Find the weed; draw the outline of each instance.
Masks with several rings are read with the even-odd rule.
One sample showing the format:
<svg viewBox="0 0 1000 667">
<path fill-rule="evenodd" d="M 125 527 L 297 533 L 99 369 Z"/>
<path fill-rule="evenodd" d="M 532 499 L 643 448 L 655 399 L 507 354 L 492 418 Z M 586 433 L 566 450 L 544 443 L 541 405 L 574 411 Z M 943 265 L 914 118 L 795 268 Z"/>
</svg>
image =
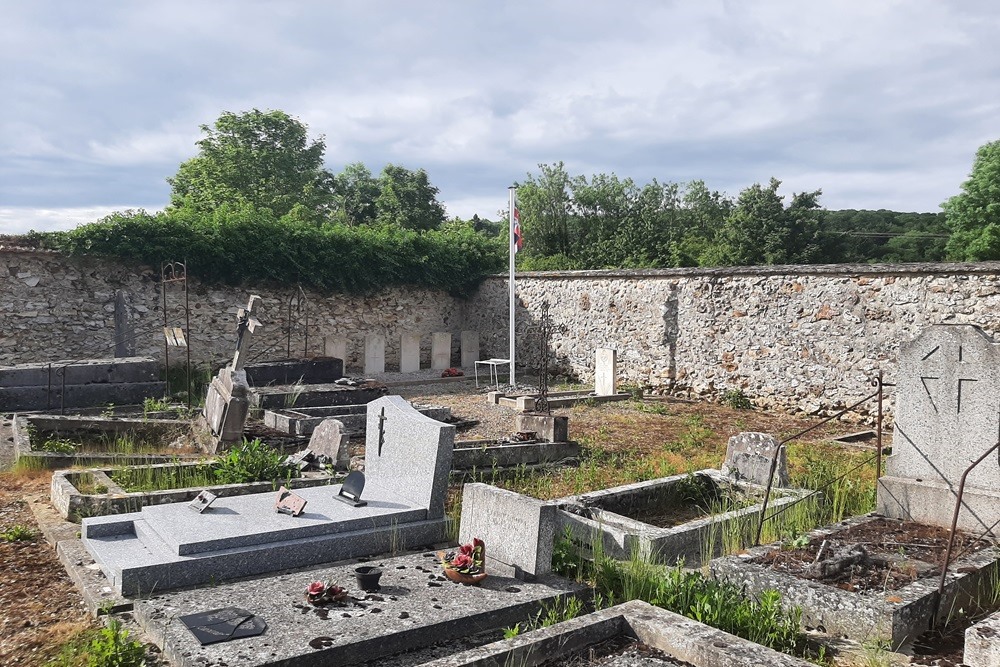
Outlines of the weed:
<svg viewBox="0 0 1000 667">
<path fill-rule="evenodd" d="M 148 397 L 143 402 L 143 413 L 145 417 L 150 413 L 166 412 L 171 409 L 170 403 L 164 399 L 159 399 Z"/>
<path fill-rule="evenodd" d="M 292 391 L 284 396 L 284 407 L 287 409 L 293 408 L 296 404 L 305 390 L 305 384 L 303 384 L 303 378 L 301 377 L 293 386 Z"/>
<path fill-rule="evenodd" d="M 91 640 L 88 646 L 88 667 L 138 667 L 145 663 L 145 648 L 141 642 L 129 639 L 129 631 L 123 628 L 121 623 L 118 619 L 110 617 L 107 622 L 107 626 L 99 631 L 97 637 Z"/>
<path fill-rule="evenodd" d="M 53 437 L 45 440 L 37 447 L 39 451 L 64 454 L 71 454 L 76 453 L 77 445 L 69 439 Z"/>
<path fill-rule="evenodd" d="M 284 478 L 299 477 L 299 471 L 297 467 L 285 465 L 285 456 L 259 439 L 254 439 L 233 447 L 215 464 L 214 475 L 218 484 L 248 483 L 254 481 L 266 481 Z"/>
<path fill-rule="evenodd" d="M 101 412 L 100 416 L 107 419 L 115 416 L 115 403 L 108 403 Z"/>
<path fill-rule="evenodd" d="M 24 541 L 33 541 L 36 537 L 36 532 L 28 526 L 24 524 L 15 524 L 6 530 L 0 533 L 0 538 L 7 542 Z"/>
<path fill-rule="evenodd" d="M 516 637 L 520 635 L 521 631 L 520 623 L 518 623 L 513 626 L 507 627 L 503 629 L 503 639 L 511 639 Z"/>
<path fill-rule="evenodd" d="M 754 407 L 750 400 L 741 389 L 732 389 L 725 392 L 720 400 L 722 404 L 734 409 L 743 410 L 749 410 Z"/>
</svg>

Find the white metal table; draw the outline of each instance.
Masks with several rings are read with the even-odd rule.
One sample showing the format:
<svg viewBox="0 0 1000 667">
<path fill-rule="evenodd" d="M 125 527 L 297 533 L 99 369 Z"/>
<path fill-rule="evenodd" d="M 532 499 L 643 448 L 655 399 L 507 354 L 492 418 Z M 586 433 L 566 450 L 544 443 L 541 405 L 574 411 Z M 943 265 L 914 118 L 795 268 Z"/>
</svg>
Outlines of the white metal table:
<svg viewBox="0 0 1000 667">
<path fill-rule="evenodd" d="M 485 360 L 478 360 L 474 362 L 474 369 L 477 389 L 479 387 L 478 372 L 479 365 L 483 365 L 487 366 L 489 370 L 490 384 L 494 384 L 499 391 L 499 378 L 498 367 L 507 366 L 509 371 L 510 359 L 492 358 Z"/>
</svg>

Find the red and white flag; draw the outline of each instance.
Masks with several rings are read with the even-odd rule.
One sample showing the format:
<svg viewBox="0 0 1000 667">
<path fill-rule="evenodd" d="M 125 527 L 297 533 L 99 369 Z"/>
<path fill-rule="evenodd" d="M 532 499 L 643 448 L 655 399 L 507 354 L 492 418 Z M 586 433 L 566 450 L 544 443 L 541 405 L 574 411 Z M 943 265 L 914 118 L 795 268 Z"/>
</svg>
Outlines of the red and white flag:
<svg viewBox="0 0 1000 667">
<path fill-rule="evenodd" d="M 523 248 L 523 239 L 521 229 L 521 219 L 519 210 L 515 204 L 513 211 L 514 224 L 513 227 L 513 238 L 512 240 L 515 254 Z"/>
</svg>

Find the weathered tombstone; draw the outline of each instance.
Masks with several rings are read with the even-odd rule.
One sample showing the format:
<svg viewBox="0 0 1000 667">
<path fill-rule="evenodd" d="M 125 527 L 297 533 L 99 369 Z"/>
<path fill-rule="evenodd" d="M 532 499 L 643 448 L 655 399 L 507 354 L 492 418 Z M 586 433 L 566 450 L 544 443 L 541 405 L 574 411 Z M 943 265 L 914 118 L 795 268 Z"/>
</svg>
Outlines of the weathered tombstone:
<svg viewBox="0 0 1000 667">
<path fill-rule="evenodd" d="M 779 487 L 787 487 L 789 483 L 786 453 L 775 437 L 768 434 L 756 432 L 743 432 L 729 438 L 724 462 L 721 469 L 722 474 L 761 485 L 767 485 L 772 462 L 776 453 L 778 457 L 775 470 L 773 485 Z"/>
<path fill-rule="evenodd" d="M 115 290 L 114 317 L 115 357 L 135 357 L 136 350 L 134 326 L 132 324 L 129 311 L 129 301 L 127 293 L 123 290 Z"/>
<path fill-rule="evenodd" d="M 344 368 L 347 368 L 347 352 L 348 342 L 345 337 L 335 336 L 328 336 L 324 338 L 324 356 L 341 359 L 344 363 Z"/>
<path fill-rule="evenodd" d="M 478 331 L 461 331 L 461 367 L 466 368 L 473 367 L 476 361 L 480 360 L 480 340 Z"/>
<path fill-rule="evenodd" d="M 335 461 L 337 469 L 346 470 L 350 464 L 349 436 L 344 430 L 343 424 L 339 419 L 323 419 L 315 428 L 310 438 L 308 448 L 315 453 L 324 455 Z"/>
<path fill-rule="evenodd" d="M 376 497 L 376 489 L 385 489 L 419 506 L 427 508 L 427 519 L 443 518 L 454 443 L 455 427 L 432 419 L 420 413 L 407 401 L 399 396 L 387 396 L 368 403 L 365 457 L 365 471 L 370 497 Z"/>
<path fill-rule="evenodd" d="M 405 333 L 401 335 L 400 355 L 400 371 L 405 373 L 418 371 L 420 368 L 420 334 L 410 333 Z"/>
<path fill-rule="evenodd" d="M 209 385 L 203 413 L 217 443 L 223 445 L 239 442 L 242 438 L 243 429 L 249 409 L 249 386 L 243 368 L 253 333 L 263 327 L 256 316 L 262 298 L 256 295 L 251 295 L 246 308 L 240 308 L 237 315 L 237 342 L 233 360 L 229 366 L 222 368 Z"/>
<path fill-rule="evenodd" d="M 365 336 L 365 347 L 364 370 L 365 375 L 379 374 L 385 372 L 385 339 L 383 334 L 379 333 L 370 333 Z"/>
<path fill-rule="evenodd" d="M 595 394 L 599 396 L 611 396 L 616 394 L 617 390 L 616 384 L 617 376 L 617 349 L 598 348 L 596 352 L 595 373 Z"/>
<path fill-rule="evenodd" d="M 924 330 L 915 339 L 900 346 L 892 456 L 886 462 L 886 475 L 879 480 L 877 511 L 893 518 L 903 518 L 937 526 L 950 527 L 960 480 L 971 464 L 987 453 L 1000 437 L 1000 346 L 976 325 L 935 325 Z M 992 527 L 1000 513 L 1000 457 L 994 452 L 968 474 L 958 525 L 961 529 L 982 532 Z"/>
<path fill-rule="evenodd" d="M 446 332 L 437 332 L 432 334 L 431 359 L 431 368 L 434 370 L 443 370 L 451 367 L 451 334 Z"/>
</svg>

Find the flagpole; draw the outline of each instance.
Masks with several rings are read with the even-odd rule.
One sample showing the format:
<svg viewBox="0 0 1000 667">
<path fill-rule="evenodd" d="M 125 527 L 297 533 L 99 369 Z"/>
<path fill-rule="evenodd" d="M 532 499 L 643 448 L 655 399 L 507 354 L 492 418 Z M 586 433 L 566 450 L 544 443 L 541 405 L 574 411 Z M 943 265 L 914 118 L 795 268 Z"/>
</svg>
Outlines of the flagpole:
<svg viewBox="0 0 1000 667">
<path fill-rule="evenodd" d="M 514 236 L 515 187 L 510 185 L 509 190 L 509 363 L 509 385 L 516 385 L 515 378 L 515 259 L 516 246 Z"/>
</svg>

